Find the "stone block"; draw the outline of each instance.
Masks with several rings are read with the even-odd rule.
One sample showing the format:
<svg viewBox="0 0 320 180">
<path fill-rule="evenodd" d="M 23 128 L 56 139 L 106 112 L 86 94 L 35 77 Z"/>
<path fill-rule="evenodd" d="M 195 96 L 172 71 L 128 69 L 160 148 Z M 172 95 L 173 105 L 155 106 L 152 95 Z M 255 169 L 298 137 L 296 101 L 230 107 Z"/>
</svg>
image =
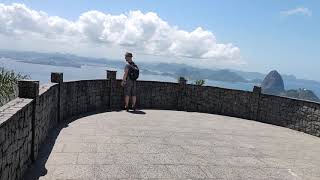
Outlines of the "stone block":
<svg viewBox="0 0 320 180">
<path fill-rule="evenodd" d="M 0 131 L 0 143 L 1 145 L 3 141 L 4 143 L 5 137 L 5 131 L 6 130 L 2 129 Z"/>
<path fill-rule="evenodd" d="M 261 87 L 257 86 L 254 86 L 253 91 L 254 94 L 261 94 Z"/>
<path fill-rule="evenodd" d="M 18 81 L 19 94 L 18 97 L 23 98 L 28 98 L 32 99 L 36 98 L 39 94 L 39 81 L 29 80 L 20 80 L 22 81 Z"/>
<path fill-rule="evenodd" d="M 180 77 L 179 80 L 179 84 L 185 85 L 187 82 L 187 81 L 184 77 Z"/>
<path fill-rule="evenodd" d="M 107 79 L 110 80 L 116 80 L 116 75 L 117 71 L 106 70 L 108 71 L 106 71 L 107 73 Z"/>
</svg>

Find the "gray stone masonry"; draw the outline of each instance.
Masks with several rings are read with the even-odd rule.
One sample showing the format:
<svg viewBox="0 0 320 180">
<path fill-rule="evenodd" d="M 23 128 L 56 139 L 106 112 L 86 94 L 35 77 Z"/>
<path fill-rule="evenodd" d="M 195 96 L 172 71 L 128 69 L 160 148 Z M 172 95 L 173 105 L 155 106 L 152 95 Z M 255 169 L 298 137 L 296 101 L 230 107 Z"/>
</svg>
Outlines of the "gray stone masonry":
<svg viewBox="0 0 320 180">
<path fill-rule="evenodd" d="M 116 80 L 116 75 L 117 71 L 106 70 L 108 71 L 106 71 L 107 73 L 107 79 L 110 80 Z"/>
<path fill-rule="evenodd" d="M 179 79 L 179 83 L 185 85 L 186 85 L 187 81 L 184 77 L 180 77 Z"/>
<path fill-rule="evenodd" d="M 23 98 L 30 98 L 32 99 L 39 95 L 39 81 L 29 80 L 21 80 L 23 81 L 18 81 L 19 94 L 18 97 Z"/>
<path fill-rule="evenodd" d="M 109 106 L 111 110 L 116 110 L 117 108 L 117 104 L 119 103 L 116 103 L 117 99 L 117 96 L 115 95 L 117 90 L 116 85 L 116 75 L 117 71 L 112 71 L 108 70 L 106 71 L 107 73 L 107 80 L 109 81 L 110 93 L 109 98 L 110 96 L 109 101 Z"/>
<path fill-rule="evenodd" d="M 62 89 L 61 87 L 63 82 L 63 73 L 56 72 L 52 72 L 51 75 L 51 82 L 54 83 L 58 83 L 59 85 L 58 92 L 59 90 L 58 95 L 58 104 L 59 104 L 57 108 L 58 112 L 58 121 L 61 121 L 63 117 L 62 111 L 60 109 L 62 105 L 61 106 L 62 92 L 61 93 Z"/>
<path fill-rule="evenodd" d="M 52 72 L 51 75 L 51 82 L 56 83 L 63 83 L 63 73 L 56 72 Z"/>
<path fill-rule="evenodd" d="M 254 85 L 253 92 L 253 93 L 257 94 L 261 94 L 262 90 L 261 87 L 255 86 Z"/>
</svg>

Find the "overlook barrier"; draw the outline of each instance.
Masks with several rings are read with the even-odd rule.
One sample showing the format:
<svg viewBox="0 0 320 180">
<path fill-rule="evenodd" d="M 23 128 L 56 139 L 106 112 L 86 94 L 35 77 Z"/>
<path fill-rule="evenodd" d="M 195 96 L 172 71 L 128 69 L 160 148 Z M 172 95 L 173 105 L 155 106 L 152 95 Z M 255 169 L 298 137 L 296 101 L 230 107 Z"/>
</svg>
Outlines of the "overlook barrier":
<svg viewBox="0 0 320 180">
<path fill-rule="evenodd" d="M 98 80 L 84 80 L 67 82 L 63 82 L 63 73 L 51 73 L 51 80 L 52 83 L 39 87 L 39 82 L 30 80 L 19 81 L 18 85 L 19 89 L 19 93 L 18 97 L 0 108 L 0 180 L 15 179 L 21 179 L 24 173 L 31 163 L 36 159 L 42 143 L 46 138 L 48 131 L 60 123 L 66 122 L 70 118 L 84 113 L 97 111 L 118 110 L 124 107 L 123 96 L 123 89 L 121 86 L 121 80 L 116 80 L 116 71 L 107 71 L 107 78 Z M 280 126 L 289 128 L 320 137 L 320 104 L 318 103 L 270 95 L 262 94 L 260 87 L 254 87 L 253 92 L 215 87 L 191 85 L 187 83 L 184 78 L 180 78 L 178 83 L 147 81 L 137 81 L 137 105 L 139 108 L 152 109 L 162 109 L 210 113 L 237 117 Z"/>
</svg>

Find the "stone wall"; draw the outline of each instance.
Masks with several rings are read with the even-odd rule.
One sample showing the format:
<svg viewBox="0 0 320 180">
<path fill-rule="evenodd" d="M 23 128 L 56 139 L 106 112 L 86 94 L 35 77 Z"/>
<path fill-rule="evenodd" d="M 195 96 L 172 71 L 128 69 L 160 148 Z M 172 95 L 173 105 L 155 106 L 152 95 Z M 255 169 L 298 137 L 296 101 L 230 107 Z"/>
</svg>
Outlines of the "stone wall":
<svg viewBox="0 0 320 180">
<path fill-rule="evenodd" d="M 54 83 L 39 87 L 39 82 L 35 81 L 19 81 L 19 97 L 11 101 L 0 108 L 0 180 L 15 179 L 21 179 L 22 175 L 31 162 L 35 160 L 42 142 L 44 141 L 50 129 L 74 116 L 89 112 L 113 110 L 121 110 L 124 106 L 124 93 L 121 84 L 121 80 L 116 80 L 116 71 L 107 71 L 107 78 L 99 80 L 84 80 L 68 82 L 63 82 L 63 73 L 52 73 L 51 80 Z M 320 137 L 320 104 L 318 103 L 269 95 L 261 94 L 261 88 L 255 87 L 253 92 L 206 86 L 199 86 L 187 84 L 182 77 L 178 83 L 143 81 L 137 81 L 137 106 L 146 109 L 163 109 L 210 113 L 225 115 L 253 120 L 290 128 Z"/>
<path fill-rule="evenodd" d="M 177 83 L 162 82 L 142 81 L 138 81 L 137 84 L 137 106 L 141 108 L 163 109 L 177 109 L 178 101 L 179 87 Z"/>
<path fill-rule="evenodd" d="M 276 96 L 271 95 L 261 94 L 259 104 L 259 108 L 257 120 L 258 121 L 270 124 L 281 126 L 300 131 L 316 136 L 320 137 L 320 104 L 318 103 L 306 101 L 300 101 L 302 100 L 288 98 Z"/>
<path fill-rule="evenodd" d="M 236 90 L 227 89 L 214 87 L 210 87 L 204 86 L 204 87 L 193 85 L 188 85 L 185 90 L 183 95 L 184 99 L 183 110 L 190 111 L 201 112 L 226 115 L 248 119 L 254 119 L 254 114 L 256 109 L 255 106 L 257 99 L 253 96 L 251 92 Z"/>
<path fill-rule="evenodd" d="M 0 173 L 0 180 L 15 179 L 20 179 L 25 171 L 31 163 L 32 145 L 32 122 L 34 106 L 33 105 L 34 100 L 21 98 L 16 98 L 0 108 Z"/>
<path fill-rule="evenodd" d="M 61 107 L 60 107 L 62 115 L 62 119 L 66 119 L 66 118 L 81 114 L 81 113 L 90 112 L 97 110 L 109 109 L 109 104 L 110 84 L 108 80 L 88 80 L 86 81 L 84 80 L 82 81 L 64 82 L 61 86 Z"/>
<path fill-rule="evenodd" d="M 49 130 L 57 125 L 58 121 L 58 89 L 59 91 L 58 86 L 57 84 L 50 84 L 43 86 L 40 88 L 39 95 L 36 99 L 35 120 L 35 132 L 34 139 L 35 137 L 34 146 L 34 158 L 36 158 L 41 144 L 46 138 Z"/>
</svg>

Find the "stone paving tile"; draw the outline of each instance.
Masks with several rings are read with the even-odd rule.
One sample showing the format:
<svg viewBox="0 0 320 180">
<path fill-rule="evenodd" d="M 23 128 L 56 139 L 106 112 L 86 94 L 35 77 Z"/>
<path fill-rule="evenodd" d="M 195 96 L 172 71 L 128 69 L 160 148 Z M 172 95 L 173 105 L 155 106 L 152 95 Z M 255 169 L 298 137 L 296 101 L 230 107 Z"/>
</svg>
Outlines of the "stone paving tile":
<svg viewBox="0 0 320 180">
<path fill-rule="evenodd" d="M 96 180 L 114 179 L 130 178 L 130 174 L 124 169 L 127 169 L 123 166 L 115 165 L 96 165 L 94 169 L 95 169 L 95 176 Z"/>
<path fill-rule="evenodd" d="M 207 162 L 203 165 L 209 164 L 209 165 L 222 166 L 227 166 L 229 165 L 228 161 L 225 160 L 229 157 L 219 157 L 215 155 L 211 155 L 205 154 L 204 155 L 200 155 L 200 157 L 204 159 Z M 202 165 L 204 164 L 200 164 Z"/>
<path fill-rule="evenodd" d="M 140 178 L 159 178 L 164 179 L 162 178 L 167 178 L 171 179 L 176 177 L 169 171 L 169 169 L 164 165 L 146 165 L 144 166 L 140 166 L 139 168 L 140 174 Z"/>
<path fill-rule="evenodd" d="M 77 162 L 78 153 L 51 153 L 46 163 L 46 164 L 51 165 L 57 165 L 72 164 L 76 164 Z"/>
<path fill-rule="evenodd" d="M 188 146 L 181 146 L 185 151 L 186 152 L 192 154 L 214 154 L 214 148 L 215 150 L 214 146 L 202 146 L 194 145 L 190 145 Z"/>
<path fill-rule="evenodd" d="M 254 157 L 226 157 L 225 160 L 226 161 L 228 165 L 233 166 L 237 166 L 254 167 L 266 167 L 266 163 L 265 163 Z"/>
<path fill-rule="evenodd" d="M 92 152 L 97 152 L 97 144 L 95 143 L 67 143 L 65 144 L 64 145 L 63 152 L 89 152 L 87 153 Z"/>
<path fill-rule="evenodd" d="M 120 154 L 114 154 L 113 156 L 113 160 L 115 164 L 134 164 L 132 165 L 144 164 L 145 162 L 143 158 L 143 155 L 142 154 L 132 153 L 120 153 L 122 154 L 118 153 Z"/>
<path fill-rule="evenodd" d="M 78 157 L 77 155 L 77 163 L 75 164 L 84 165 L 92 165 L 96 163 L 96 159 L 97 153 L 77 153 Z"/>
<path fill-rule="evenodd" d="M 202 169 L 207 173 L 208 177 L 213 178 L 233 179 L 246 179 L 244 180 L 250 179 L 254 180 L 258 179 L 265 180 L 273 179 L 282 180 L 290 180 L 288 179 L 297 180 L 304 179 L 293 173 L 291 170 L 287 169 L 269 168 L 248 167 L 244 167 L 222 166 L 201 166 Z"/>
<path fill-rule="evenodd" d="M 77 179 L 88 180 L 95 179 L 95 169 L 93 165 L 60 165 L 58 166 L 57 166 L 53 173 L 52 177 L 56 178 L 57 179 Z"/>
<path fill-rule="evenodd" d="M 126 144 L 97 144 L 97 152 L 102 153 L 120 153 L 129 152 L 128 148 L 127 148 Z"/>
<path fill-rule="evenodd" d="M 218 156 L 226 156 L 231 157 L 229 156 L 238 157 L 245 157 L 254 156 L 258 156 L 260 157 L 264 155 L 254 149 L 249 148 L 237 147 L 214 147 L 213 150 L 214 154 L 216 154 Z"/>
<path fill-rule="evenodd" d="M 239 173 L 236 168 L 227 166 L 200 166 L 202 170 L 207 176 L 209 178 L 227 179 L 233 180 L 234 179 L 239 179 L 241 178 L 239 174 Z"/>
<path fill-rule="evenodd" d="M 82 137 L 82 141 L 85 143 L 94 143 L 101 144 L 112 143 L 112 137 L 99 135 L 86 135 Z"/>
<path fill-rule="evenodd" d="M 115 160 L 114 156 L 117 154 L 105 153 L 96 153 L 95 156 L 95 164 L 99 165 L 108 164 L 114 164 L 116 163 Z"/>
<path fill-rule="evenodd" d="M 273 157 L 269 158 L 257 158 L 260 160 L 265 163 L 266 167 L 277 168 L 286 168 L 293 167 L 295 163 L 294 160 L 287 159 L 285 160 L 277 158 L 272 158 Z"/>
<path fill-rule="evenodd" d="M 179 164 L 180 162 L 180 158 L 174 154 L 160 153 L 156 154 L 142 154 L 142 157 L 145 163 L 152 164 Z"/>
<path fill-rule="evenodd" d="M 205 179 L 203 178 L 208 178 L 207 174 L 198 166 L 188 165 L 167 165 L 168 168 L 170 172 L 174 174 L 176 178 L 181 178 L 185 179 L 194 178 L 200 179 L 199 178 Z"/>
</svg>

